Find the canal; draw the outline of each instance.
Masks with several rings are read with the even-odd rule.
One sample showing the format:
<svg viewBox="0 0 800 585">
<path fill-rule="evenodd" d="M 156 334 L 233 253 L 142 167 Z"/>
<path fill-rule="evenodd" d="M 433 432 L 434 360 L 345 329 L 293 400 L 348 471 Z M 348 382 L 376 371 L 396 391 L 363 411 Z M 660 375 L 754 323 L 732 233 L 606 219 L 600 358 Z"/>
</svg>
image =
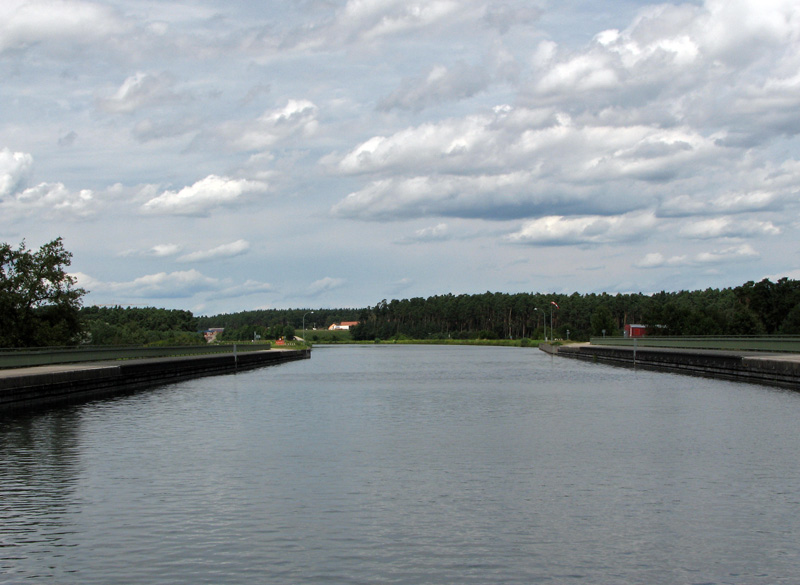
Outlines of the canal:
<svg viewBox="0 0 800 585">
<path fill-rule="evenodd" d="M 311 359 L 229 375 L 194 379 L 117 398 L 0 419 L 0 583 L 162 584 L 341 583 L 465 584 L 598 583 L 797 584 L 800 570 L 800 394 L 762 386 L 619 368 L 553 357 L 531 348 L 372 345 L 316 347 Z"/>
</svg>

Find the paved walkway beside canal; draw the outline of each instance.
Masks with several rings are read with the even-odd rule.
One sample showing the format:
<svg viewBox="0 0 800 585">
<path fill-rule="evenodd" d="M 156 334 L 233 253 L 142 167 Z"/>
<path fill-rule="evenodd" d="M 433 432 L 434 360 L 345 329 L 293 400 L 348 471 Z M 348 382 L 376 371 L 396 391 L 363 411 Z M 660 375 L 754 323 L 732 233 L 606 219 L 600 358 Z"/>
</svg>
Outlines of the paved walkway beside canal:
<svg viewBox="0 0 800 585">
<path fill-rule="evenodd" d="M 745 351 L 666 348 L 593 345 L 588 343 L 577 343 L 558 346 L 546 344 L 539 346 L 542 350 L 559 356 L 624 366 L 632 366 L 698 375 L 733 380 L 767 384 L 800 390 L 800 354 Z"/>
<path fill-rule="evenodd" d="M 0 411 L 18 410 L 67 403 L 128 392 L 138 389 L 195 377 L 223 374 L 296 360 L 310 358 L 311 350 L 272 349 L 237 354 L 231 353 L 136 359 L 46 365 L 21 368 L 0 369 Z"/>
</svg>

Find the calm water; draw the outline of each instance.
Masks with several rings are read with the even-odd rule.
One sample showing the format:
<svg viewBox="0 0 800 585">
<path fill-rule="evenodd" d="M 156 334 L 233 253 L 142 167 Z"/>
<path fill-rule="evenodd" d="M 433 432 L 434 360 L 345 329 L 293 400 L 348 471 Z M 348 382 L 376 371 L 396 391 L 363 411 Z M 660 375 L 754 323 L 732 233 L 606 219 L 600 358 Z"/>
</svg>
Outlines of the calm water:
<svg viewBox="0 0 800 585">
<path fill-rule="evenodd" d="M 341 346 L 315 348 L 312 359 L 238 374 L 184 382 L 133 395 L 30 416 L 0 420 L 0 583 L 162 584 L 513 583 L 685 583 L 798 584 L 800 576 L 800 394 L 758 386 L 623 369 L 550 357 L 534 349 L 394 346 Z"/>
</svg>

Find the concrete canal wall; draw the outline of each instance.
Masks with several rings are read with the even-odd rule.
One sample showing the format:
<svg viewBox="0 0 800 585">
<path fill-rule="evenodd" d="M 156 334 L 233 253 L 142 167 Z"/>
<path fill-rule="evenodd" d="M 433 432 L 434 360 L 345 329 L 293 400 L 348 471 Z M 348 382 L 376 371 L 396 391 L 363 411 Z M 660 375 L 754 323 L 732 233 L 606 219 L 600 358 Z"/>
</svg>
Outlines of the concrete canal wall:
<svg viewBox="0 0 800 585">
<path fill-rule="evenodd" d="M 577 344 L 557 346 L 542 343 L 541 350 L 558 356 L 622 366 L 638 367 L 732 380 L 766 384 L 800 390 L 800 354 L 785 354 L 712 350 L 639 347 L 602 346 L 586 344 Z"/>
<path fill-rule="evenodd" d="M 311 350 L 273 350 L 239 353 L 170 357 L 56 365 L 0 370 L 0 412 L 17 411 L 73 403 L 95 398 L 127 393 L 134 390 L 191 378 L 228 373 L 271 365 L 294 360 L 310 358 Z"/>
</svg>

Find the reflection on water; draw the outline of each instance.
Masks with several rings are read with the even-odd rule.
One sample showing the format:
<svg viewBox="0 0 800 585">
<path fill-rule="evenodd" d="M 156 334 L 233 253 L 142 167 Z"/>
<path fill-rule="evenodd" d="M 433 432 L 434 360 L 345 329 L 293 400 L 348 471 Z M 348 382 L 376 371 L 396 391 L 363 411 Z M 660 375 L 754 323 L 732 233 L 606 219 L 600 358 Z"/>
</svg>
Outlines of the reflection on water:
<svg viewBox="0 0 800 585">
<path fill-rule="evenodd" d="M 764 387 L 624 369 L 555 358 L 527 348 L 342 346 L 316 348 L 312 359 L 238 374 L 188 381 L 113 400 L 0 421 L 0 583 L 48 580 L 59 583 L 596 583 L 796 583 L 800 570 L 796 543 L 800 526 L 800 435 L 797 431 L 800 395 Z"/>
</svg>

